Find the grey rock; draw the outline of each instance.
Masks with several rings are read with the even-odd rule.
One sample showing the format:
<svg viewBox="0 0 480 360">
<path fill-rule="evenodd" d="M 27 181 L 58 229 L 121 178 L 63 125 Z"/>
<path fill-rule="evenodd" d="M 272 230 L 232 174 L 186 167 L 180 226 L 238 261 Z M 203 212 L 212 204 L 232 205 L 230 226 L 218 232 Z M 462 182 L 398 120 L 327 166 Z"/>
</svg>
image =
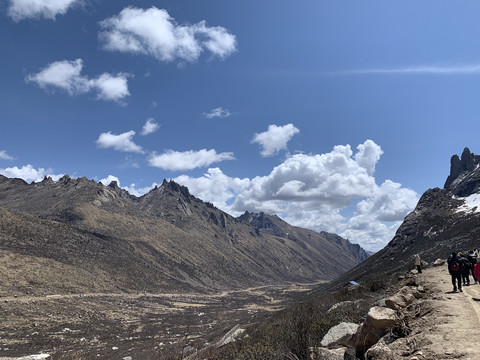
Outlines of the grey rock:
<svg viewBox="0 0 480 360">
<path fill-rule="evenodd" d="M 325 347 L 332 348 L 340 346 L 347 346 L 348 342 L 352 335 L 356 333 L 359 325 L 354 323 L 347 323 L 343 322 L 329 329 L 327 333 L 323 338 L 321 342 L 321 346 Z"/>
</svg>

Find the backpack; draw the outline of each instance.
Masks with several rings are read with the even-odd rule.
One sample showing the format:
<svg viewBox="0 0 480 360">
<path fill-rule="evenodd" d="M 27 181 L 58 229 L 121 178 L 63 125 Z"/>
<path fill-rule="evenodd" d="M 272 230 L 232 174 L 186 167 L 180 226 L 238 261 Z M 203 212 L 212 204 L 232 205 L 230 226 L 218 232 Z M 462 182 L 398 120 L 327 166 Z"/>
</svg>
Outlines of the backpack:
<svg viewBox="0 0 480 360">
<path fill-rule="evenodd" d="M 453 258 L 451 263 L 450 266 L 451 271 L 456 272 L 460 271 L 461 265 L 460 267 L 460 263 L 457 258 Z"/>
</svg>

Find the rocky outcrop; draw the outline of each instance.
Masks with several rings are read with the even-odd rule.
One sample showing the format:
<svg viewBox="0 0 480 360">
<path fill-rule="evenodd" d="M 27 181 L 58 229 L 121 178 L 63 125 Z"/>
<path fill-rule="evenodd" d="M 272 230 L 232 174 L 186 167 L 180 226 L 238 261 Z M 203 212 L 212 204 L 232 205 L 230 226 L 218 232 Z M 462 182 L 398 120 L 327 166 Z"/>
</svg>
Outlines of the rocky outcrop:
<svg viewBox="0 0 480 360">
<path fill-rule="evenodd" d="M 347 346 L 350 338 L 357 332 L 359 325 L 354 323 L 341 323 L 331 328 L 330 328 L 326 335 L 322 338 L 321 345 L 323 347 L 330 348 L 334 348 L 342 346 Z"/>
<path fill-rule="evenodd" d="M 423 297 L 424 290 L 423 287 L 417 285 L 416 276 L 409 274 L 404 277 L 404 284 L 411 284 L 414 286 L 404 285 L 396 294 L 385 300 L 387 307 L 383 306 L 374 306 L 369 310 L 365 320 L 362 324 L 358 324 L 342 323 L 329 329 L 329 330 L 322 340 L 321 344 L 324 349 L 324 353 L 335 347 L 346 347 L 344 351 L 344 359 L 354 360 L 359 359 L 394 360 L 393 353 L 387 345 L 393 341 L 391 335 L 395 328 L 400 328 L 405 326 L 405 319 L 407 310 L 410 305 L 414 304 Z M 317 348 L 315 354 L 322 353 Z M 312 355 L 312 359 L 320 358 Z"/>
<path fill-rule="evenodd" d="M 470 152 L 469 148 L 466 147 L 463 152 L 460 159 L 456 154 L 451 157 L 451 163 L 450 174 L 445 182 L 444 187 L 446 189 L 450 188 L 453 182 L 464 172 L 470 172 L 474 170 L 476 166 L 480 163 L 480 156 L 474 154 Z"/>
</svg>

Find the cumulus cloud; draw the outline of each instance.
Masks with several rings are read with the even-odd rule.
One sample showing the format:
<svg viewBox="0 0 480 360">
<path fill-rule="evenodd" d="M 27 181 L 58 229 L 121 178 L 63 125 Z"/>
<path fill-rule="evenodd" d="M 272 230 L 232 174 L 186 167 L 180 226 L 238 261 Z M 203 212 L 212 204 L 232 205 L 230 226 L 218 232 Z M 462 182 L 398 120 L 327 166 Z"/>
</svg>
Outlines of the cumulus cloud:
<svg viewBox="0 0 480 360">
<path fill-rule="evenodd" d="M 45 176 L 50 177 L 55 181 L 64 175 L 62 174 L 52 174 L 53 170 L 51 169 L 46 169 L 42 168 L 36 169 L 30 164 L 20 167 L 15 166 L 7 168 L 0 168 L 0 174 L 7 177 L 12 178 L 19 178 L 24 180 L 27 182 L 35 182 L 42 181 Z"/>
<path fill-rule="evenodd" d="M 269 125 L 267 132 L 259 133 L 255 134 L 251 142 L 260 144 L 262 148 L 261 155 L 265 157 L 272 156 L 276 154 L 281 150 L 287 149 L 287 144 L 290 140 L 295 134 L 299 133 L 299 129 L 298 129 L 292 124 L 288 124 L 284 126 Z"/>
<path fill-rule="evenodd" d="M 227 160 L 234 160 L 234 155 L 230 152 L 218 153 L 213 149 L 209 150 L 203 149 L 198 151 L 189 150 L 191 151 L 180 152 L 169 150 L 162 154 L 152 153 L 148 160 L 150 166 L 154 167 L 158 167 L 166 170 L 177 171 L 191 170 L 196 168 L 208 166 L 212 164 Z"/>
<path fill-rule="evenodd" d="M 369 175 L 373 174 L 375 170 L 375 166 L 378 161 L 383 153 L 383 151 L 380 146 L 376 144 L 371 140 L 367 140 L 364 144 L 360 144 L 357 148 L 358 152 L 355 156 L 355 161 L 361 166 L 366 169 Z"/>
<path fill-rule="evenodd" d="M 418 202 L 419 196 L 416 192 L 410 189 L 401 187 L 401 184 L 386 180 L 380 187 L 376 187 L 374 194 L 370 197 L 357 203 L 356 213 L 348 221 L 345 231 L 341 233 L 342 236 L 350 239 L 354 239 L 366 245 L 371 249 L 378 250 L 386 244 L 382 239 L 392 239 L 398 227 L 409 212 L 412 211 Z"/>
<path fill-rule="evenodd" d="M 125 152 L 144 153 L 143 149 L 138 145 L 134 143 L 132 139 L 136 132 L 132 130 L 121 134 L 113 134 L 110 132 L 105 133 L 101 133 L 99 137 L 96 141 L 98 147 L 103 148 L 112 148 L 117 151 Z"/>
<path fill-rule="evenodd" d="M 55 19 L 56 16 L 65 14 L 69 9 L 80 2 L 79 0 L 10 0 L 10 5 L 8 9 L 8 14 L 15 22 L 28 18 L 37 18 Z"/>
<path fill-rule="evenodd" d="M 100 22 L 102 30 L 99 34 L 99 38 L 106 50 L 145 55 L 151 56 L 162 62 L 171 62 L 175 60 L 191 62 L 196 61 L 206 49 L 214 56 L 223 59 L 236 51 L 236 38 L 223 27 L 208 27 L 204 21 L 191 25 L 180 25 L 170 16 L 166 10 L 153 7 L 145 10 L 133 7 L 126 7 L 117 15 Z"/>
<path fill-rule="evenodd" d="M 258 212 L 262 211 L 280 216 L 291 224 L 320 231 L 326 231 L 338 233 L 352 241 L 360 244 L 370 250 L 378 250 L 389 241 L 407 213 L 413 210 L 419 197 L 417 193 L 389 180 L 378 186 L 373 175 L 373 170 L 382 153 L 381 148 L 370 139 L 358 146 L 356 155 L 348 144 L 335 146 L 331 152 L 311 155 L 299 154 L 293 155 L 272 170 L 270 174 L 249 179 L 232 178 L 226 175 L 218 168 L 209 169 L 203 176 L 195 178 L 183 175 L 173 179 L 188 187 L 191 193 L 237 217 L 245 211 Z M 356 211 L 352 217 L 347 218 L 341 213 L 356 204 Z"/>
<path fill-rule="evenodd" d="M 144 125 L 140 134 L 143 135 L 147 135 L 156 132 L 160 127 L 161 126 L 157 123 L 156 123 L 154 119 L 150 117 L 150 118 L 147 119 Z"/>
<path fill-rule="evenodd" d="M 12 160 L 15 159 L 6 152 L 8 151 L 3 150 L 1 151 L 0 152 L 0 159 L 7 160 Z"/>
<path fill-rule="evenodd" d="M 135 183 L 133 183 L 128 186 L 123 186 L 122 188 L 120 181 L 118 177 L 112 175 L 108 175 L 107 177 L 100 180 L 99 182 L 106 186 L 108 186 L 112 181 L 116 181 L 118 186 L 123 189 L 127 191 L 132 195 L 139 197 L 147 193 L 153 189 L 154 188 L 161 185 L 154 182 L 151 186 L 144 187 L 142 188 L 138 188 Z"/>
<path fill-rule="evenodd" d="M 222 107 L 218 107 L 211 110 L 211 111 L 207 113 L 203 113 L 204 116 L 209 119 L 216 118 L 226 118 L 232 115 L 228 109 L 223 109 Z"/>
<path fill-rule="evenodd" d="M 73 61 L 64 60 L 51 63 L 36 74 L 31 74 L 26 77 L 26 82 L 35 82 L 42 88 L 46 90 L 57 88 L 66 91 L 69 95 L 73 96 L 87 93 L 92 91 L 97 93 L 97 98 L 103 100 L 114 101 L 122 103 L 125 98 L 130 95 L 128 88 L 128 79 L 129 75 L 122 73 L 115 75 L 104 73 L 96 78 L 91 79 L 81 74 L 83 67 L 83 63 L 82 59 L 77 59 Z"/>
</svg>

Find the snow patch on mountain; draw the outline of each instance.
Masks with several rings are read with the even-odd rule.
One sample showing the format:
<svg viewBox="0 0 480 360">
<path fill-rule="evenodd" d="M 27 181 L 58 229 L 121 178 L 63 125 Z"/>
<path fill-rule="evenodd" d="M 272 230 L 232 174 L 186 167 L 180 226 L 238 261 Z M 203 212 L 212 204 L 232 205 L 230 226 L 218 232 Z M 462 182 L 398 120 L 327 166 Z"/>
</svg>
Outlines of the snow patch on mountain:
<svg viewBox="0 0 480 360">
<path fill-rule="evenodd" d="M 480 195 L 479 193 L 475 193 L 467 197 L 460 197 L 454 196 L 454 199 L 460 200 L 464 200 L 464 204 L 458 207 L 456 211 L 458 213 L 463 212 L 467 212 L 465 213 L 471 212 L 480 213 Z"/>
</svg>

